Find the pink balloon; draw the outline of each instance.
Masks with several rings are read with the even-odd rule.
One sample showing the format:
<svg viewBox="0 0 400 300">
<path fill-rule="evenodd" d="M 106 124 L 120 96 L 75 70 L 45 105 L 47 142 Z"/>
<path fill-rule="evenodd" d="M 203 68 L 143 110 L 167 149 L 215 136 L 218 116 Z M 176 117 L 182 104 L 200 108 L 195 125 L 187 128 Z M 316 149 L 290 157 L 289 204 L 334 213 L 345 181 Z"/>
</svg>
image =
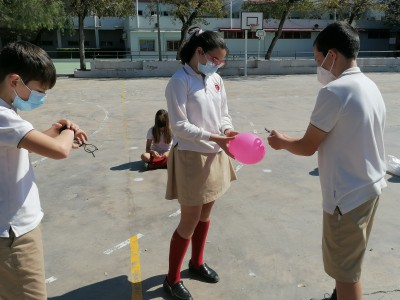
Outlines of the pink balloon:
<svg viewBox="0 0 400 300">
<path fill-rule="evenodd" d="M 263 159 L 265 155 L 266 149 L 264 143 L 261 138 L 259 138 L 256 134 L 250 133 L 240 133 L 234 137 L 236 138 L 232 140 L 228 143 L 229 148 L 229 152 L 234 156 L 236 160 L 244 164 L 253 164 L 257 163 Z"/>
</svg>

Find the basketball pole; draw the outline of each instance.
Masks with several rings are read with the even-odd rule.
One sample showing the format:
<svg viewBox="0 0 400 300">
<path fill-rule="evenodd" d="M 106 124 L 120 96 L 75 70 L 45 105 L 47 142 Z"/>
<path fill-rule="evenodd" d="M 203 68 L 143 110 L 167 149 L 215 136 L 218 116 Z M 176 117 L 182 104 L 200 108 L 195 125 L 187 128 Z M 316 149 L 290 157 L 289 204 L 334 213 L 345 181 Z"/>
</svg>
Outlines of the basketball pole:
<svg viewBox="0 0 400 300">
<path fill-rule="evenodd" d="M 248 61 L 247 56 L 248 56 L 247 53 L 247 43 L 248 35 L 248 31 L 249 30 L 245 29 L 245 61 L 244 72 L 244 76 L 247 77 L 247 59 Z"/>
</svg>

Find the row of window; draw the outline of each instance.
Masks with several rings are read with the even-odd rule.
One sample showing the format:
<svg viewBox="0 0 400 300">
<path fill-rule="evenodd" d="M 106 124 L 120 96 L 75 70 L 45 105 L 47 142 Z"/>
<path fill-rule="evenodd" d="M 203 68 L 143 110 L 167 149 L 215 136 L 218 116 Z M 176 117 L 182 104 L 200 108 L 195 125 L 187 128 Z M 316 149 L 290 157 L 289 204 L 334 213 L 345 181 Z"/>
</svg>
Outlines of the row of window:
<svg viewBox="0 0 400 300">
<path fill-rule="evenodd" d="M 311 32 L 301 32 L 283 31 L 281 35 L 280 39 L 311 39 Z M 239 32 L 232 32 L 226 31 L 228 32 L 224 32 L 224 38 L 227 39 L 242 39 L 245 37 L 245 33 L 241 31 Z M 256 37 L 256 32 L 248 32 L 248 39 L 258 39 L 257 35 Z"/>
</svg>

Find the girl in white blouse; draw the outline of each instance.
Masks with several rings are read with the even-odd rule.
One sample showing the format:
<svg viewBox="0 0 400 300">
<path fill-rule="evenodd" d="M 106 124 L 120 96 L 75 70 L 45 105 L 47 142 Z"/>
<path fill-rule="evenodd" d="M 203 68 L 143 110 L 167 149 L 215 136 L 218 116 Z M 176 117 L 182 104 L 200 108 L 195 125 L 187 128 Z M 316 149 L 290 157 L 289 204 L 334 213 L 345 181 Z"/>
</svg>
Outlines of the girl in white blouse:
<svg viewBox="0 0 400 300">
<path fill-rule="evenodd" d="M 214 283 L 219 281 L 219 275 L 204 263 L 203 258 L 204 248 L 209 227 L 211 211 L 215 201 L 225 193 L 236 176 L 230 160 L 227 144 L 237 133 L 233 128 L 231 117 L 228 112 L 227 99 L 222 78 L 215 72 L 223 65 L 228 49 L 223 39 L 218 33 L 209 31 L 202 32 L 200 28 L 189 29 L 189 37 L 179 55 L 184 66 L 171 77 L 166 89 L 166 96 L 171 127 L 174 138 L 174 145 L 170 152 L 168 164 L 168 180 L 166 194 L 167 200 L 178 199 L 181 209 L 181 216 L 179 224 L 171 239 L 168 274 L 164 282 L 164 289 L 175 299 L 192 299 L 190 292 L 185 288 L 180 278 L 180 270 L 188 245 L 192 241 L 192 254 L 189 263 L 189 272 L 204 281 Z"/>
</svg>

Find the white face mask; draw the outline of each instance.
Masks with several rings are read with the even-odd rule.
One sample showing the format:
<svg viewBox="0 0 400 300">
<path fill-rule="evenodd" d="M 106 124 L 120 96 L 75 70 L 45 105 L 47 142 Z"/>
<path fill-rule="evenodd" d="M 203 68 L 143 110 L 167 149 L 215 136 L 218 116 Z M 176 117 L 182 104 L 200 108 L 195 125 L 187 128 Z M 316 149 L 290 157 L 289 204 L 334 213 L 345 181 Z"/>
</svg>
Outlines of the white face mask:
<svg viewBox="0 0 400 300">
<path fill-rule="evenodd" d="M 326 55 L 321 65 L 322 66 L 317 66 L 317 78 L 320 83 L 325 86 L 326 85 L 332 81 L 337 79 L 336 78 L 332 73 L 331 70 L 333 69 L 335 62 L 334 60 L 333 63 L 329 71 L 322 67 L 328 55 Z"/>
</svg>

